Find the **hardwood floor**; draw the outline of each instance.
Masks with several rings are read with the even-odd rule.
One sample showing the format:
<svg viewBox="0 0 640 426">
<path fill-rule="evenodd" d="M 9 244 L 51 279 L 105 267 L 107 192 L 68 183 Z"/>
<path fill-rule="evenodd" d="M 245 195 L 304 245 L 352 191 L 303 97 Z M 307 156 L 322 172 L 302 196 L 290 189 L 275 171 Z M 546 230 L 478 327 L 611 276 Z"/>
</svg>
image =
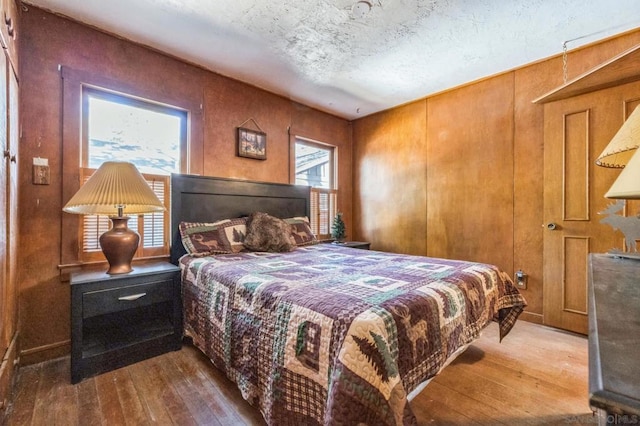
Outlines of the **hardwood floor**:
<svg viewBox="0 0 640 426">
<path fill-rule="evenodd" d="M 435 379 L 411 402 L 420 425 L 521 425 L 598 424 L 588 407 L 587 372 L 587 340 L 583 337 L 520 321 L 502 343 L 498 343 L 498 329 L 494 323 L 484 331 L 483 336 Z M 21 368 L 13 404 L 5 421 L 7 425 L 138 425 L 144 424 L 179 425 L 259 425 L 264 423 L 259 412 L 242 399 L 238 390 L 195 348 L 185 345 L 181 351 L 170 353 L 71 385 L 69 379 L 69 357 Z"/>
<path fill-rule="evenodd" d="M 446 424 L 522 425 L 597 424 L 597 419 L 588 406 L 588 367 L 587 338 L 530 323 L 519 321 L 509 335 L 500 344 L 497 325 L 493 324 L 484 331 L 483 336 L 433 380 L 411 403 L 420 424 Z"/>
</svg>

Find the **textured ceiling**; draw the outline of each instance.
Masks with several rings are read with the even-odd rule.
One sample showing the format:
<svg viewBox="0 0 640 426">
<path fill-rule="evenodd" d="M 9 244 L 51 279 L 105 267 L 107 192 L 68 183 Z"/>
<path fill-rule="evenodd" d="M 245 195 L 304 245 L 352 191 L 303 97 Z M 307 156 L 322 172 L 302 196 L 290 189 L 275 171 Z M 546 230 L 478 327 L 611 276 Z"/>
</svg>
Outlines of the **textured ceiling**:
<svg viewBox="0 0 640 426">
<path fill-rule="evenodd" d="M 517 67 L 562 52 L 562 43 L 568 40 L 570 49 L 640 26 L 640 1 L 635 0 L 245 0 L 27 0 L 23 2 L 61 14 L 200 65 L 206 68 L 282 95 L 291 99 L 349 119 L 353 119 L 417 99 L 458 85 Z"/>
</svg>

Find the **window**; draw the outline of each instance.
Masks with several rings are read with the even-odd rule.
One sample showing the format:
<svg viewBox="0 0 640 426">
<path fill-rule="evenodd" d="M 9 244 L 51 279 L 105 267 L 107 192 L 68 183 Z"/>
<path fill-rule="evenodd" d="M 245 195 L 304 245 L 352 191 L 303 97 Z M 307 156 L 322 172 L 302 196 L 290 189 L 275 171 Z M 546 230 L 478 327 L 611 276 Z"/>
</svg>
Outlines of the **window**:
<svg viewBox="0 0 640 426">
<path fill-rule="evenodd" d="M 297 138 L 295 144 L 295 184 L 311 186 L 311 206 L 310 219 L 312 231 L 320 239 L 328 239 L 331 235 L 331 224 L 337 210 L 336 205 L 337 198 L 335 164 L 335 154 L 336 148 L 332 146 L 309 141 Z"/>
<path fill-rule="evenodd" d="M 128 161 L 136 165 L 147 181 L 152 189 L 168 209 L 164 212 L 133 216 L 128 223 L 129 228 L 138 232 L 142 238 L 136 257 L 168 255 L 169 243 L 168 229 L 169 223 L 169 174 L 180 172 L 181 148 L 186 145 L 187 113 L 182 110 L 90 87 L 84 86 L 82 90 L 82 161 L 80 175 L 81 181 L 85 182 L 102 163 L 109 160 Z M 105 216 L 87 216 L 83 217 L 79 234 L 81 249 L 81 258 L 82 262 L 102 260 L 103 256 L 99 244 L 99 236 L 110 228 L 110 220 Z"/>
</svg>

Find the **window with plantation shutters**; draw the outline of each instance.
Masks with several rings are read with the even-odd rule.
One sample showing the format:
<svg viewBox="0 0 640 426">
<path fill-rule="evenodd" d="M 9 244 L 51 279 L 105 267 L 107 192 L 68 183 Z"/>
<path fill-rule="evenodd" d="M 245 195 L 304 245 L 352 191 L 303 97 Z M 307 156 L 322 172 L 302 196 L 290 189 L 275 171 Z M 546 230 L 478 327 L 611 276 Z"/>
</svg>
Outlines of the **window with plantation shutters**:
<svg viewBox="0 0 640 426">
<path fill-rule="evenodd" d="M 168 216 L 169 208 L 163 212 L 158 212 L 143 215 L 141 239 L 141 247 L 144 249 L 164 248 L 168 241 L 168 228 L 169 218 Z M 169 176 L 154 176 L 146 175 L 145 177 L 150 186 L 159 199 L 167 207 L 167 200 L 164 194 L 168 194 L 169 184 Z"/>
<path fill-rule="evenodd" d="M 295 157 L 296 161 L 295 180 L 296 184 L 311 186 L 310 221 L 312 230 L 318 239 L 331 239 L 331 224 L 337 212 L 337 190 L 335 186 L 336 179 L 335 172 L 335 147 L 320 143 L 297 138 L 295 144 Z"/>
<path fill-rule="evenodd" d="M 310 222 L 312 230 L 318 238 L 330 238 L 332 221 L 337 212 L 336 205 L 337 191 L 328 189 L 318 188 L 311 188 L 311 213 Z"/>
<path fill-rule="evenodd" d="M 124 95 L 85 86 L 82 91 L 83 99 L 83 123 L 81 181 L 85 182 L 103 162 L 113 160 L 132 162 L 142 174 L 153 191 L 164 204 L 167 209 L 163 212 L 131 216 L 127 226 L 140 234 L 140 243 L 135 257 L 154 257 L 167 255 L 169 251 L 169 183 L 170 173 L 180 173 L 181 148 L 186 145 L 187 113 L 181 110 Z M 100 235 L 109 229 L 111 223 L 107 216 L 86 215 L 80 222 L 79 237 L 80 259 L 83 263 L 105 260 L 99 244 Z"/>
</svg>

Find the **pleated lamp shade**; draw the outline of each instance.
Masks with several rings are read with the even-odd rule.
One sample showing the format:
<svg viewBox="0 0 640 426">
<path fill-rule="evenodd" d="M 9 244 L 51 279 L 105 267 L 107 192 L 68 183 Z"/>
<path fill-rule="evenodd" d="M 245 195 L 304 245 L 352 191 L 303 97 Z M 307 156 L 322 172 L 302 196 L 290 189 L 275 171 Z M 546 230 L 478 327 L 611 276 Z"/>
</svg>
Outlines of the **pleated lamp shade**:
<svg viewBox="0 0 640 426">
<path fill-rule="evenodd" d="M 131 263 L 139 244 L 140 237 L 138 233 L 128 228 L 127 224 L 129 217 L 124 214 L 125 209 L 127 214 L 138 214 L 164 211 L 165 208 L 135 166 L 131 162 L 104 162 L 63 208 L 64 212 L 79 214 L 94 214 L 109 215 L 112 224 L 111 228 L 100 236 L 99 240 L 103 253 L 109 264 L 108 274 L 123 274 L 133 271 Z"/>
<path fill-rule="evenodd" d="M 152 190 L 138 170 L 132 163 L 115 161 L 104 162 L 62 209 L 66 212 L 77 214 L 95 214 L 115 216 L 121 216 L 123 210 L 128 214 L 138 214 L 164 211 L 165 207 Z"/>
<path fill-rule="evenodd" d="M 619 199 L 640 199 L 640 150 L 635 150 L 633 155 L 609 190 L 605 195 L 606 198 Z"/>
<path fill-rule="evenodd" d="M 596 164 L 605 167 L 622 168 L 629 162 L 634 153 L 640 145 L 640 107 L 636 107 L 635 109 L 615 135 L 605 149 L 596 160 Z"/>
</svg>

